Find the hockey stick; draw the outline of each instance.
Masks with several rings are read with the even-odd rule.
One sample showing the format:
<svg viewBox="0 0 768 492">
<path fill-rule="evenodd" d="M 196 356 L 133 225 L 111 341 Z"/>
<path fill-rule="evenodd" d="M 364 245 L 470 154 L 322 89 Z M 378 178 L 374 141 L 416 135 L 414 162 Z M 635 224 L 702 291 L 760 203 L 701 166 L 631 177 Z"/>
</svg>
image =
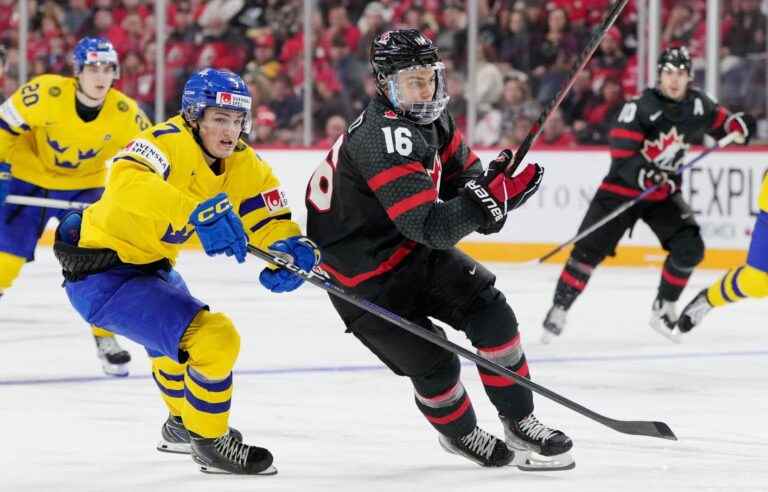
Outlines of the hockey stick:
<svg viewBox="0 0 768 492">
<path fill-rule="evenodd" d="M 523 141 L 515 151 L 513 159 L 506 169 L 507 174 L 512 175 L 539 136 L 547 119 L 562 102 L 575 82 L 577 75 L 587 64 L 604 37 L 626 5 L 629 0 L 617 0 L 611 7 L 600 25 L 594 32 L 588 43 L 577 59 L 568 75 L 566 83 L 562 85 L 555 97 L 542 112 L 531 128 Z"/>
<path fill-rule="evenodd" d="M 63 200 L 39 197 L 33 197 L 17 195 L 8 195 L 6 198 L 5 203 L 20 205 L 33 206 L 46 208 L 69 209 L 83 209 L 92 204 L 89 203 Z"/>
<path fill-rule="evenodd" d="M 585 230 L 555 248 L 541 257 L 515 266 L 517 268 L 542 263 L 568 246 L 584 238 L 621 214 L 649 195 L 655 192 L 666 183 L 662 183 L 646 189 L 636 197 L 622 205 Z M 674 174 L 679 175 L 715 150 L 723 148 L 737 140 L 742 136 L 737 132 L 733 132 L 720 139 L 714 146 L 705 150 L 695 158 L 678 169 Z"/>
<path fill-rule="evenodd" d="M 274 265 L 286 268 L 306 281 L 348 302 L 448 351 L 461 356 L 499 375 L 513 379 L 516 383 L 564 406 L 584 416 L 624 434 L 641 435 L 672 440 L 678 440 L 667 424 L 662 422 L 644 421 L 629 421 L 617 420 L 603 416 L 532 381 L 508 369 L 447 340 L 392 312 L 365 299 L 349 293 L 332 283 L 322 274 L 314 270 L 309 272 L 299 268 L 288 255 L 279 255 L 248 245 L 248 252 Z"/>
</svg>

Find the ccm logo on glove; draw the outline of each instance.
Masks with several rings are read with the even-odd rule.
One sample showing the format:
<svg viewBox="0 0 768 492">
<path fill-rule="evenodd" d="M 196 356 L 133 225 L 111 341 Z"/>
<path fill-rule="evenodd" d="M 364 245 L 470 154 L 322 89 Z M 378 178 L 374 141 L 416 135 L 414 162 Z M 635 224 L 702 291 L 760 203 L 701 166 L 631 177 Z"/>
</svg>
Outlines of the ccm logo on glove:
<svg viewBox="0 0 768 492">
<path fill-rule="evenodd" d="M 197 222 L 204 223 L 210 220 L 215 216 L 222 213 L 231 208 L 231 203 L 225 195 L 223 198 L 212 206 L 203 209 L 198 211 L 197 218 Z"/>
</svg>

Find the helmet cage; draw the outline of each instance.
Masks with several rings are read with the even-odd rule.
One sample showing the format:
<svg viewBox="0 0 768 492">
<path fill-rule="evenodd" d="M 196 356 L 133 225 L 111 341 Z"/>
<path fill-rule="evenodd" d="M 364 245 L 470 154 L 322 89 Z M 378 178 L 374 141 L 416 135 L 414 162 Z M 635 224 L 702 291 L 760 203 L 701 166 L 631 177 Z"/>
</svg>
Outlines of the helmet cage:
<svg viewBox="0 0 768 492">
<path fill-rule="evenodd" d="M 384 84 L 387 89 L 387 97 L 392 106 L 405 117 L 421 125 L 427 125 L 438 119 L 447 106 L 450 98 L 447 94 L 446 86 L 445 67 L 441 61 L 425 65 L 414 65 L 396 71 L 383 77 Z M 430 101 L 411 102 L 406 100 L 400 89 L 400 76 L 407 72 L 425 69 L 434 70 L 436 81 L 434 93 Z"/>
</svg>

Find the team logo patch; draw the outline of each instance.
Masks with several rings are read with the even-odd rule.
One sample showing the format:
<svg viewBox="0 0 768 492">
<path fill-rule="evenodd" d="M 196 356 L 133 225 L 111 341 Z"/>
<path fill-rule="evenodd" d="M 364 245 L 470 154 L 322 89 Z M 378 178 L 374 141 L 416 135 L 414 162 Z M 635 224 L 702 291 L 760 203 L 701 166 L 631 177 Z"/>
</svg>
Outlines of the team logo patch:
<svg viewBox="0 0 768 492">
<path fill-rule="evenodd" d="M 158 174 L 166 178 L 168 175 L 170 165 L 168 160 L 162 151 L 161 151 L 154 145 L 148 141 L 143 139 L 137 139 L 130 142 L 123 151 L 118 154 L 116 158 L 123 156 L 131 156 L 138 157 Z"/>
<path fill-rule="evenodd" d="M 392 120 L 398 119 L 398 117 L 396 113 L 392 110 L 386 110 L 383 116 L 388 119 L 394 119 Z"/>
<path fill-rule="evenodd" d="M 251 106 L 251 98 L 248 96 L 241 95 L 228 92 L 216 92 L 216 103 L 219 105 L 232 106 L 246 110 L 250 110 Z"/>
<path fill-rule="evenodd" d="M 684 135 L 679 135 L 675 126 L 667 133 L 661 132 L 657 140 L 646 140 L 641 153 L 648 161 L 654 163 L 659 169 L 674 172 L 682 161 L 690 146 L 684 142 Z"/>
<path fill-rule="evenodd" d="M 273 189 L 262 193 L 261 195 L 267 208 L 270 213 L 274 211 L 282 209 L 288 207 L 288 202 L 283 191 L 278 188 Z"/>
<path fill-rule="evenodd" d="M 120 100 L 122 101 L 118 101 L 117 106 L 118 110 L 122 112 L 127 112 L 129 108 L 128 104 L 124 101 Z"/>
<path fill-rule="evenodd" d="M 61 94 L 61 90 L 60 88 L 56 86 L 49 87 L 48 94 L 53 97 L 57 97 Z"/>
</svg>

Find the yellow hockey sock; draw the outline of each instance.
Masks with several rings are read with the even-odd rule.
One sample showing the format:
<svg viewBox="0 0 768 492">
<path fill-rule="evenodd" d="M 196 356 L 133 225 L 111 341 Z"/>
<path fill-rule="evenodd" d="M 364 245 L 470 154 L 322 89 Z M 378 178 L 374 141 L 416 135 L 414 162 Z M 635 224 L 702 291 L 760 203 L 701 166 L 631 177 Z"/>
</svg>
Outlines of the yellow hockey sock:
<svg viewBox="0 0 768 492">
<path fill-rule="evenodd" d="M 720 306 L 738 301 L 745 298 L 760 298 L 768 296 L 768 272 L 764 272 L 749 265 L 743 265 L 729 272 L 721 279 L 710 286 L 707 292 L 707 297 L 710 303 L 714 306 Z"/>
<path fill-rule="evenodd" d="M 0 252 L 0 293 L 10 288 L 14 281 L 18 276 L 22 268 L 26 262 L 25 258 L 3 252 Z"/>
<path fill-rule="evenodd" d="M 166 356 L 152 357 L 152 374 L 154 380 L 161 392 L 161 395 L 172 416 L 181 417 L 184 404 L 184 372 L 185 365 L 179 363 Z"/>
</svg>

